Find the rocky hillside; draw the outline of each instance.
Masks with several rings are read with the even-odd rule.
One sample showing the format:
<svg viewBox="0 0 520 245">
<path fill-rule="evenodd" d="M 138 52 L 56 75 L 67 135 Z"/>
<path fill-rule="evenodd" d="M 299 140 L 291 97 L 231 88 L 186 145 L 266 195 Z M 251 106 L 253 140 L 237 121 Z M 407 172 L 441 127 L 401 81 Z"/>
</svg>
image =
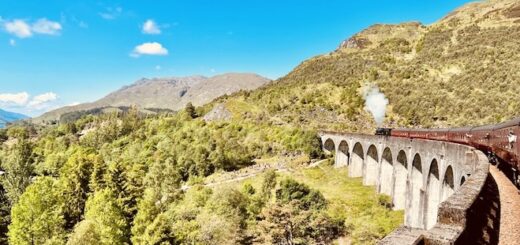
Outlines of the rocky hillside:
<svg viewBox="0 0 520 245">
<path fill-rule="evenodd" d="M 7 111 L 0 109 L 0 128 L 4 128 L 8 123 L 13 122 L 19 120 L 28 118 L 28 116 L 17 113 L 15 113 Z"/>
<path fill-rule="evenodd" d="M 456 10 L 432 25 L 426 26 L 416 22 L 404 23 L 397 25 L 376 24 L 343 41 L 338 48 L 330 53 L 318 56 L 303 62 L 286 76 L 276 82 L 253 93 L 245 93 L 241 96 L 226 101 L 231 108 L 244 108 L 236 112 L 245 118 L 270 120 L 278 124 L 294 123 L 319 128 L 371 131 L 375 125 L 369 113 L 364 110 L 365 100 L 363 94 L 367 87 L 378 86 L 389 101 L 384 125 L 389 126 L 441 127 L 500 122 L 518 115 L 520 111 L 520 2 L 509 0 L 473 2 Z"/>
<path fill-rule="evenodd" d="M 167 109 L 176 111 L 184 107 L 189 101 L 196 106 L 203 105 L 222 95 L 229 94 L 242 90 L 250 90 L 255 89 L 269 82 L 268 79 L 255 74 L 241 73 L 228 73 L 207 78 L 202 76 L 178 77 L 164 78 L 142 79 L 133 84 L 120 89 L 95 102 L 65 107 L 46 113 L 40 117 L 32 120 L 37 123 L 56 121 L 68 113 L 86 111 L 97 111 L 101 108 L 116 108 L 134 106 L 144 109 Z"/>
</svg>

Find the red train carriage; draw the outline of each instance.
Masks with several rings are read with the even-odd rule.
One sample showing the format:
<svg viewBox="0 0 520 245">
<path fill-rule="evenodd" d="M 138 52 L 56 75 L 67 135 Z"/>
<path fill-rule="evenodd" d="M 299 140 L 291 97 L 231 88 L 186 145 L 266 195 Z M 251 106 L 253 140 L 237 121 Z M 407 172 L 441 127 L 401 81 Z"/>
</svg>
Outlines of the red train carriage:
<svg viewBox="0 0 520 245">
<path fill-rule="evenodd" d="M 470 132 L 473 127 L 464 127 L 462 128 L 458 128 L 446 129 L 447 133 L 447 136 L 448 140 L 446 141 L 462 144 L 468 144 L 469 146 L 471 136 Z"/>
<path fill-rule="evenodd" d="M 520 186 L 520 181 L 518 177 L 520 166 L 520 138 L 516 139 L 520 134 L 520 118 L 517 118 L 503 123 L 492 125 L 488 125 L 476 127 L 468 127 L 445 129 L 378 129 L 375 134 L 390 136 L 445 141 L 463 144 L 470 145 L 488 154 L 492 160 L 496 159 L 501 162 L 505 162 L 510 168 L 513 181 Z"/>
<path fill-rule="evenodd" d="M 404 137 L 408 138 L 409 137 L 409 133 L 410 129 L 393 129 L 393 131 L 392 129 L 388 135 L 391 136 L 389 135 L 396 137 Z"/>
<path fill-rule="evenodd" d="M 488 153 L 492 152 L 491 149 L 491 144 L 490 140 L 493 134 L 492 132 L 495 125 L 488 125 L 484 126 L 481 126 L 472 128 L 470 134 L 471 136 L 470 141 L 470 145 L 486 153 Z"/>
<path fill-rule="evenodd" d="M 520 118 L 518 118 L 513 120 L 502 123 L 495 125 L 491 133 L 490 138 L 490 143 L 491 151 L 504 161 L 509 163 L 513 165 L 516 170 L 520 169 L 519 161 L 520 151 L 520 142 L 518 142 L 517 137 L 520 133 Z"/>
<path fill-rule="evenodd" d="M 448 132 L 444 129 L 431 129 L 430 132 L 429 139 L 443 141 L 447 141 L 448 139 Z"/>
<path fill-rule="evenodd" d="M 429 134 L 430 130 L 426 129 L 410 129 L 408 133 L 409 133 L 409 137 L 412 138 L 425 139 L 429 139 Z"/>
</svg>

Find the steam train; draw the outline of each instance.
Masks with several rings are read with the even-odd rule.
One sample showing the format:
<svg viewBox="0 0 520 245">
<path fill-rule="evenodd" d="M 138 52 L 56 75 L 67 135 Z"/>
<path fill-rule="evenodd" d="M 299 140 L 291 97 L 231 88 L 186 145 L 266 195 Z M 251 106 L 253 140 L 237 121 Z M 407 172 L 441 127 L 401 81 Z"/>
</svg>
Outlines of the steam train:
<svg viewBox="0 0 520 245">
<path fill-rule="evenodd" d="M 423 139 L 444 141 L 468 145 L 475 147 L 485 153 L 493 164 L 497 164 L 502 171 L 520 188 L 519 170 L 520 168 L 520 143 L 517 139 L 517 135 L 520 135 L 520 118 L 516 118 L 509 121 L 497 124 L 471 127 L 436 129 L 406 129 L 400 128 L 396 129 L 386 128 L 377 128 L 376 135 L 390 136 L 395 137 L 404 137 L 414 139 Z"/>
</svg>

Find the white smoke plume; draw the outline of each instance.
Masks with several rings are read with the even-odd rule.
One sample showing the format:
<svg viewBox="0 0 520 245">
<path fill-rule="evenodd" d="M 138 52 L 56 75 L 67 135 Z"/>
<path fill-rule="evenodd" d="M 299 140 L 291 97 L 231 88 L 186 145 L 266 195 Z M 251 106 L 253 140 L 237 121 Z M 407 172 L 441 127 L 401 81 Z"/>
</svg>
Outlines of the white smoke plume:
<svg viewBox="0 0 520 245">
<path fill-rule="evenodd" d="M 365 100 L 365 110 L 371 113 L 374 119 L 378 126 L 381 126 L 384 120 L 386 112 L 386 108 L 389 102 L 383 93 L 382 94 L 376 84 L 367 84 L 363 89 L 363 96 Z"/>
</svg>

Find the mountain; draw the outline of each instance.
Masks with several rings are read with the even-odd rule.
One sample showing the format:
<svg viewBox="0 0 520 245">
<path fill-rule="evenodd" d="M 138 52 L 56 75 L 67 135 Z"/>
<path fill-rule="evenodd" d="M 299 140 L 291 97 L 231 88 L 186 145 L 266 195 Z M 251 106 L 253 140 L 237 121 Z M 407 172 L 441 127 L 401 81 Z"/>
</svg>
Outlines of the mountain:
<svg viewBox="0 0 520 245">
<path fill-rule="evenodd" d="M 7 124 L 8 123 L 23 119 L 29 118 L 28 116 L 21 114 L 7 111 L 0 109 L 0 128 L 4 128 Z"/>
<path fill-rule="evenodd" d="M 366 89 L 375 88 L 382 92 L 389 102 L 383 126 L 433 127 L 458 126 L 500 122 L 519 115 L 520 109 L 520 25 L 520 2 L 512 0 L 495 0 L 474 2 L 463 6 L 430 26 L 415 22 L 396 24 L 375 24 L 341 42 L 338 48 L 328 53 L 311 58 L 303 62 L 287 75 L 248 95 L 239 95 L 234 98 L 221 99 L 217 103 L 224 103 L 233 109 L 238 102 L 244 110 L 233 112 L 245 118 L 266 118 L 277 124 L 298 124 L 320 129 L 350 130 L 371 132 L 376 125 L 370 113 L 365 110 L 367 99 Z"/>
<path fill-rule="evenodd" d="M 134 105 L 144 109 L 167 109 L 175 111 L 184 108 L 189 101 L 196 106 L 203 105 L 220 96 L 233 93 L 242 90 L 250 90 L 255 89 L 269 82 L 270 80 L 255 74 L 245 73 L 228 73 L 211 77 L 198 76 L 182 77 L 157 78 L 149 79 L 144 78 L 131 85 L 123 87 L 120 89 L 95 102 L 65 107 L 52 111 L 48 112 L 32 121 L 38 123 L 59 120 L 63 115 L 73 112 L 93 110 L 101 108 L 113 108 L 133 106 Z"/>
</svg>

